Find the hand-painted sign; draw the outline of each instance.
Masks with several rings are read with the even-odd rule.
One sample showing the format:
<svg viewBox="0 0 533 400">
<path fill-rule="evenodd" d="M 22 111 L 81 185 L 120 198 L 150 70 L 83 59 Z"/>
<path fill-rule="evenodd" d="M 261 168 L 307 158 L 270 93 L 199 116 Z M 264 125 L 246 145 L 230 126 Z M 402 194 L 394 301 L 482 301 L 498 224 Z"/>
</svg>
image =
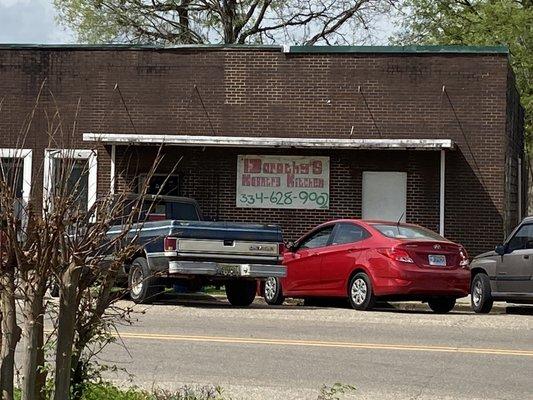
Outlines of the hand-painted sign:
<svg viewBox="0 0 533 400">
<path fill-rule="evenodd" d="M 237 190 L 236 203 L 237 207 L 250 208 L 318 209 L 329 209 L 329 157 L 297 156 L 240 155 L 239 154 L 237 169 Z"/>
</svg>

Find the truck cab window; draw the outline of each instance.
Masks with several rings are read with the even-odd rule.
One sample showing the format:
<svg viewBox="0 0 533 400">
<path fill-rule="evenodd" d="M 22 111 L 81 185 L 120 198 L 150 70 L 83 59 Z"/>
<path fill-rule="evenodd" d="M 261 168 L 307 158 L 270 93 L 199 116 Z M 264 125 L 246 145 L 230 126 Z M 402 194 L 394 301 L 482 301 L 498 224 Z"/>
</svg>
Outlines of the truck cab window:
<svg viewBox="0 0 533 400">
<path fill-rule="evenodd" d="M 528 224 L 522 226 L 515 234 L 510 240 L 507 245 L 507 252 L 510 253 L 516 250 L 529 249 L 533 249 L 533 224 Z"/>
</svg>

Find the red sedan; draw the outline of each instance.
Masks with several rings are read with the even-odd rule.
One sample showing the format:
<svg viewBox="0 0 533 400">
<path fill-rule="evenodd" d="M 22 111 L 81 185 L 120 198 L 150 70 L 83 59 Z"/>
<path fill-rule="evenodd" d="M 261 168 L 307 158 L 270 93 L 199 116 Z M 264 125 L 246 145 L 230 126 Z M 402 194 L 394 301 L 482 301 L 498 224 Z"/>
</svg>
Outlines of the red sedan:
<svg viewBox="0 0 533 400">
<path fill-rule="evenodd" d="M 356 310 L 370 310 L 377 300 L 392 301 L 404 301 L 408 300 L 428 302 L 431 309 L 438 313 L 446 313 L 453 309 L 456 299 L 469 295 L 470 273 L 468 269 L 468 257 L 464 247 L 418 225 L 389 222 L 348 219 L 333 221 L 320 225 L 302 237 L 284 253 L 284 263 L 287 267 L 287 278 L 269 278 L 264 285 L 264 297 L 268 304 L 282 304 L 285 297 L 302 298 L 325 297 L 347 297 Z"/>
</svg>

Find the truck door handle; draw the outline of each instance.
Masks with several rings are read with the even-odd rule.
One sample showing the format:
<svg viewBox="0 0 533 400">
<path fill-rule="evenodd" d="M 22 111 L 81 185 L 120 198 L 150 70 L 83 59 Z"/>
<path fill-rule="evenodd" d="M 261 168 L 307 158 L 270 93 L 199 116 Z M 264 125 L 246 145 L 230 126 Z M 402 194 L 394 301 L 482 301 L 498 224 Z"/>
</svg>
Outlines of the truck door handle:
<svg viewBox="0 0 533 400">
<path fill-rule="evenodd" d="M 499 275 L 507 275 L 507 272 L 498 272 Z"/>
<path fill-rule="evenodd" d="M 524 255 L 523 258 L 525 259 L 529 259 L 529 255 Z"/>
</svg>

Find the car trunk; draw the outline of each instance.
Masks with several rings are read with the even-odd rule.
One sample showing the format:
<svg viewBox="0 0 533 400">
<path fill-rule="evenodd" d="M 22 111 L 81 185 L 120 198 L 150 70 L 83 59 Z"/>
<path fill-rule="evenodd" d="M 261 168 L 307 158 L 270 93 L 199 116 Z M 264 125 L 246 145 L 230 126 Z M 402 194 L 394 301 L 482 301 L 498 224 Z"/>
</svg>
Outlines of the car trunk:
<svg viewBox="0 0 533 400">
<path fill-rule="evenodd" d="M 447 269 L 460 268 L 460 264 L 461 258 L 460 253 L 461 247 L 453 243 L 444 241 L 420 240 L 411 240 L 407 241 L 403 241 L 398 247 L 404 249 L 418 266 L 423 268 L 442 269 Z"/>
</svg>

